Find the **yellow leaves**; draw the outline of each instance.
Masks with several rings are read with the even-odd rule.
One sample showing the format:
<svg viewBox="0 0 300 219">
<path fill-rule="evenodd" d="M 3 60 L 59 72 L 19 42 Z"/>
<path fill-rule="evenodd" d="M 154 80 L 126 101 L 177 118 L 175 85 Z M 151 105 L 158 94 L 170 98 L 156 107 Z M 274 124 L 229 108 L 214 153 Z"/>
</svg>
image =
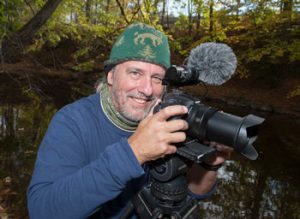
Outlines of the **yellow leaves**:
<svg viewBox="0 0 300 219">
<path fill-rule="evenodd" d="M 236 74 L 240 77 L 239 78 L 243 79 L 244 78 L 248 78 L 250 75 L 249 69 L 244 66 L 245 65 L 238 65 L 236 70 Z"/>
<path fill-rule="evenodd" d="M 275 62 L 279 59 L 277 58 L 283 57 L 286 51 L 285 43 L 282 43 L 280 46 L 280 43 L 276 44 L 276 42 L 272 43 L 274 44 L 267 44 L 260 48 L 249 48 L 244 56 L 246 59 L 245 61 L 249 63 L 250 62 L 258 62 L 262 60 L 262 58 L 267 57 L 271 62 Z"/>
<path fill-rule="evenodd" d="M 287 48 L 290 53 L 289 59 L 291 62 L 295 61 L 299 61 L 300 59 L 300 41 L 299 39 L 295 39 L 292 43 L 289 44 Z"/>
<path fill-rule="evenodd" d="M 300 96 L 300 85 L 297 85 L 299 86 L 295 86 L 297 87 L 292 90 L 292 91 L 288 93 L 287 98 L 292 98 L 298 96 Z"/>
<path fill-rule="evenodd" d="M 40 38 L 39 38 L 35 40 L 34 43 L 29 46 L 25 49 L 25 53 L 37 51 L 40 51 L 42 49 L 45 42 L 44 39 Z"/>
<path fill-rule="evenodd" d="M 86 55 L 87 55 L 87 54 L 89 50 L 89 49 L 85 47 L 86 48 L 84 48 L 77 50 L 73 55 L 72 53 L 72 57 L 76 60 L 77 60 L 82 57 Z"/>
<path fill-rule="evenodd" d="M 92 59 L 91 61 L 87 61 L 82 63 L 77 64 L 77 65 L 72 67 L 72 69 L 74 69 L 76 71 L 84 72 L 88 72 L 92 70 L 94 66 L 94 62 Z"/>
</svg>

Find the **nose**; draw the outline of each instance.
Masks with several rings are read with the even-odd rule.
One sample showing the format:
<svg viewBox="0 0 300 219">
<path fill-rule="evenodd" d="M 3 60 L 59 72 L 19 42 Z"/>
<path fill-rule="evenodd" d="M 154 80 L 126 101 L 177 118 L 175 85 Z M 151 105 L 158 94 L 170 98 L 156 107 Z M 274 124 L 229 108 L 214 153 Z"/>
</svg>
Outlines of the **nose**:
<svg viewBox="0 0 300 219">
<path fill-rule="evenodd" d="M 147 96 L 151 96 L 153 94 L 153 90 L 152 81 L 150 77 L 143 77 L 142 80 L 141 79 L 138 87 L 138 91 L 142 93 Z"/>
</svg>

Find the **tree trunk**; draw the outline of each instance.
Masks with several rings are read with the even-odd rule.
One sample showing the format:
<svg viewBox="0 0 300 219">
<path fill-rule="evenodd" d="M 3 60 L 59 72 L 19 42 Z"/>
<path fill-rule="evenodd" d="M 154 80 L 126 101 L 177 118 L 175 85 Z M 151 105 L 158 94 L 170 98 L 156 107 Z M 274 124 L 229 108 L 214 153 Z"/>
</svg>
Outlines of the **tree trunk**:
<svg viewBox="0 0 300 219">
<path fill-rule="evenodd" d="M 86 0 L 85 7 L 85 11 L 86 17 L 88 22 L 91 22 L 91 18 L 92 16 L 91 12 L 92 0 Z"/>
<path fill-rule="evenodd" d="M 236 11 L 236 20 L 239 20 L 239 14 L 240 16 L 239 12 L 241 5 L 241 4 L 240 0 L 237 0 Z"/>
<path fill-rule="evenodd" d="M 110 7 L 110 0 L 107 0 L 106 3 L 106 11 L 108 14 Z"/>
<path fill-rule="evenodd" d="M 167 13 L 166 14 L 167 18 L 166 16 L 167 20 L 167 28 L 169 29 L 170 28 L 169 19 L 169 10 L 168 9 L 169 5 L 169 1 L 167 0 Z"/>
<path fill-rule="evenodd" d="M 165 25 L 165 20 L 164 22 L 165 12 L 166 4 L 166 0 L 163 0 L 162 3 L 163 4 L 162 7 L 161 19 L 161 23 L 164 28 Z"/>
<path fill-rule="evenodd" d="M 282 0 L 281 3 L 282 7 L 282 11 L 281 12 L 284 18 L 285 18 L 289 21 L 291 21 L 292 17 L 293 4 L 293 0 Z"/>
<path fill-rule="evenodd" d="M 199 36 L 201 23 L 202 22 L 201 19 L 201 15 L 203 10 L 204 4 L 203 6 L 204 2 L 205 1 L 200 0 L 196 1 L 192 1 L 196 3 L 195 5 L 196 9 L 196 17 L 197 15 L 196 22 L 196 32 L 197 36 Z"/>
<path fill-rule="evenodd" d="M 209 2 L 209 32 L 212 39 L 213 35 L 212 37 L 213 34 L 213 22 L 214 24 L 213 17 L 213 10 L 214 2 L 215 1 L 211 0 Z"/>
<path fill-rule="evenodd" d="M 201 23 L 201 14 L 199 11 L 197 14 L 196 28 L 197 34 L 199 32 Z"/>
<path fill-rule="evenodd" d="M 191 0 L 188 0 L 188 33 L 190 37 L 192 34 L 192 28 L 193 24 L 192 19 L 192 5 Z"/>
<path fill-rule="evenodd" d="M 34 36 L 37 32 L 47 21 L 51 16 L 58 6 L 62 0 L 48 0 L 40 11 L 27 23 L 20 29 L 15 32 L 11 37 L 4 39 L 0 48 L 0 53 L 2 60 L 11 61 L 13 58 L 18 56 L 22 54 L 23 50 L 23 48 L 33 42 L 33 40 Z"/>
</svg>

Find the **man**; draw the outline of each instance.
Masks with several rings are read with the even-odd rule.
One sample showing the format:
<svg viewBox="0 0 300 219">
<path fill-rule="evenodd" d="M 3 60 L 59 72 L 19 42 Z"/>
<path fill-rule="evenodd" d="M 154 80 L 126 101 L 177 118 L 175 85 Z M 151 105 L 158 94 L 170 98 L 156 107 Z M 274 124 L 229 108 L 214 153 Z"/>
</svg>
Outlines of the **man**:
<svg viewBox="0 0 300 219">
<path fill-rule="evenodd" d="M 58 111 L 51 121 L 46 134 L 40 146 L 34 171 L 28 191 L 28 202 L 29 214 L 32 219 L 39 218 L 120 218 L 134 196 L 147 184 L 148 177 L 147 162 L 157 159 L 176 152 L 175 143 L 183 142 L 186 136 L 184 131 L 188 129 L 188 123 L 182 119 L 172 120 L 167 119 L 173 116 L 187 114 L 187 108 L 183 106 L 173 106 L 167 107 L 155 114 L 151 112 L 154 106 L 160 99 L 165 89 L 161 82 L 164 77 L 165 71 L 170 65 L 170 55 L 167 37 L 159 31 L 149 26 L 142 24 L 133 24 L 126 28 L 114 45 L 105 67 L 107 74 L 105 82 L 97 87 L 99 92 L 68 105 Z M 230 150 L 218 144 L 220 155 L 210 159 L 205 167 L 194 165 L 188 176 L 190 193 L 199 199 L 204 198 L 213 191 L 216 181 L 216 171 L 209 169 L 210 165 L 220 165 L 230 154 Z M 136 218 L 135 212 L 133 212 L 131 218 Z"/>
</svg>

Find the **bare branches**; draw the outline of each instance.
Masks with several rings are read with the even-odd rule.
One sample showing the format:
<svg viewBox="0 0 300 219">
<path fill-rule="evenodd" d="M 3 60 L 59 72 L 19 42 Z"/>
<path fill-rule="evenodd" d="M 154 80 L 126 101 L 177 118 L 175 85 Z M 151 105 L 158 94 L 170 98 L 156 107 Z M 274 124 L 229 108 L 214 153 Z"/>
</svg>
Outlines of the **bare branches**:
<svg viewBox="0 0 300 219">
<path fill-rule="evenodd" d="M 28 1 L 29 0 L 24 0 L 25 4 L 29 7 L 33 15 L 34 14 L 36 13 L 34 9 L 33 9 L 31 5 Z"/>
<path fill-rule="evenodd" d="M 119 0 L 116 0 L 117 3 L 120 9 L 121 13 L 125 20 L 128 25 L 130 23 L 127 17 L 124 9 Z"/>
</svg>

